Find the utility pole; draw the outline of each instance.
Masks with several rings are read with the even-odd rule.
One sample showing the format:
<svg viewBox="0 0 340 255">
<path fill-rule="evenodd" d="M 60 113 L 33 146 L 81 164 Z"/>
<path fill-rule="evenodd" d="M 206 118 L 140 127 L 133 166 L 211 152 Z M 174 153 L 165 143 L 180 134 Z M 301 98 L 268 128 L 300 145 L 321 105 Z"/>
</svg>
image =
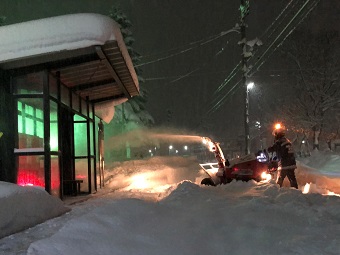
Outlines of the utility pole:
<svg viewBox="0 0 340 255">
<path fill-rule="evenodd" d="M 246 155 L 250 154 L 250 145 L 249 124 L 249 91 L 247 87 L 247 79 L 248 67 L 247 63 L 250 56 L 247 51 L 247 47 L 246 42 L 247 44 L 246 35 L 246 26 L 245 19 L 246 17 L 249 13 L 249 1 L 247 0 L 241 0 L 240 10 L 241 14 L 240 26 L 241 36 L 241 40 L 239 43 L 242 49 L 242 82 L 244 89 L 244 96 L 245 104 L 244 115 L 245 137 L 245 153 Z"/>
</svg>

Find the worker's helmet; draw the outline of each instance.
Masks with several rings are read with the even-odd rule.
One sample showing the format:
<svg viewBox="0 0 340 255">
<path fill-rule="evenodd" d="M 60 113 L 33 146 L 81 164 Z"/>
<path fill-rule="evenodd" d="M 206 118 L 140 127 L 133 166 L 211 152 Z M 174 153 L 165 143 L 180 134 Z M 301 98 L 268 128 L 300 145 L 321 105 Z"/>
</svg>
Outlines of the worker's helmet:
<svg viewBox="0 0 340 255">
<path fill-rule="evenodd" d="M 281 138 L 285 136 L 285 127 L 280 123 L 276 123 L 274 127 L 274 129 L 272 133 L 276 140 Z"/>
</svg>

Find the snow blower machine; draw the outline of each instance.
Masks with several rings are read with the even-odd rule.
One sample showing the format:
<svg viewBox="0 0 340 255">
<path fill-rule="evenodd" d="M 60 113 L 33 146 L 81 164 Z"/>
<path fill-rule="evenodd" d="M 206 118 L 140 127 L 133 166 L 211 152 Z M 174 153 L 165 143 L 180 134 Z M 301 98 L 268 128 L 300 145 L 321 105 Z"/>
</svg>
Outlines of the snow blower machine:
<svg viewBox="0 0 340 255">
<path fill-rule="evenodd" d="M 208 147 L 210 151 L 214 153 L 216 158 L 217 162 L 213 163 L 208 163 L 200 164 L 201 168 L 211 177 L 205 178 L 201 181 L 201 184 L 206 185 L 210 185 L 215 186 L 219 184 L 225 184 L 229 183 L 233 180 L 250 181 L 248 180 L 263 181 L 269 181 L 273 177 L 273 173 L 277 170 L 278 166 L 276 160 L 269 160 L 269 155 L 264 152 L 260 152 L 256 154 L 251 154 L 241 157 L 229 160 L 225 159 L 222 151 L 220 147 L 219 143 L 211 141 L 212 140 L 204 136 L 202 139 L 204 144 Z"/>
</svg>

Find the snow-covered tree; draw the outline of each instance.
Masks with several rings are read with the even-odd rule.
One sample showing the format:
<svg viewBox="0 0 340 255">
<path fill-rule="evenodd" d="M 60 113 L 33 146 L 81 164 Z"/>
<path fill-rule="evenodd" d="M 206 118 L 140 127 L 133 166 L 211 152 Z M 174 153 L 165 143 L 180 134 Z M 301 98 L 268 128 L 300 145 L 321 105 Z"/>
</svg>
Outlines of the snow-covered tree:
<svg viewBox="0 0 340 255">
<path fill-rule="evenodd" d="M 6 25 L 5 24 L 6 17 L 4 16 L 0 16 L 0 26 Z"/>
<path fill-rule="evenodd" d="M 126 124 L 130 122 L 134 122 L 134 124 L 141 126 L 149 126 L 154 123 L 154 119 L 146 109 L 144 104 L 147 102 L 148 94 L 146 90 L 140 85 L 140 96 L 136 96 L 120 106 L 116 107 L 116 119 L 120 119 L 120 122 Z M 119 6 L 113 6 L 109 12 L 109 16 L 117 22 L 120 26 L 122 35 L 132 61 L 135 66 L 135 70 L 137 74 L 138 80 L 140 84 L 144 82 L 142 75 L 141 77 L 142 71 L 137 65 L 140 63 L 140 54 L 134 50 L 132 46 L 135 41 L 133 37 L 131 29 L 132 25 L 130 21 L 120 8 Z"/>
<path fill-rule="evenodd" d="M 282 107 L 282 115 L 285 116 L 291 127 L 293 127 L 297 130 L 303 130 L 304 133 L 312 133 L 313 139 L 313 148 L 319 149 L 319 137 L 326 127 L 329 128 L 335 125 L 336 117 L 329 115 L 340 103 L 340 68 L 339 64 L 340 40 L 338 32 L 333 32 L 325 31 L 315 35 L 308 32 L 300 32 L 293 35 L 285 55 L 295 64 L 295 69 L 294 94 L 295 98 L 286 99 L 284 107 Z"/>
<path fill-rule="evenodd" d="M 145 104 L 147 101 L 148 93 L 141 84 L 145 81 L 141 75 L 143 71 L 137 66 L 140 62 L 140 54 L 134 50 L 133 46 L 134 40 L 131 30 L 132 24 L 127 17 L 118 6 L 113 6 L 109 12 L 109 16 L 118 23 L 126 46 L 133 63 L 138 79 L 140 86 L 140 95 L 136 96 L 124 103 L 115 107 L 115 116 L 113 120 L 106 129 L 107 135 L 112 136 L 121 135 L 122 133 L 126 133 L 135 129 L 144 127 L 148 127 L 154 124 L 154 119 L 146 109 Z M 113 149 L 108 152 L 113 160 L 123 160 L 132 158 L 133 148 L 131 148 L 131 144 L 130 137 L 127 136 L 125 142 L 125 146 L 119 148 Z"/>
</svg>

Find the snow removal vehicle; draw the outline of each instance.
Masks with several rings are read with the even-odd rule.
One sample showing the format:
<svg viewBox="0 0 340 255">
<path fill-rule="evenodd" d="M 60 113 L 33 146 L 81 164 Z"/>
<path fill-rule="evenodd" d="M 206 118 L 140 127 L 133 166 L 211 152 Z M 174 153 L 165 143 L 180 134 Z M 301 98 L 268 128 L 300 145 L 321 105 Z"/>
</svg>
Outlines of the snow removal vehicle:
<svg viewBox="0 0 340 255">
<path fill-rule="evenodd" d="M 225 158 L 221 149 L 219 143 L 211 141 L 212 140 L 204 136 L 202 139 L 204 144 L 208 147 L 210 151 L 214 153 L 216 158 L 217 162 L 213 163 L 208 163 L 200 164 L 201 168 L 211 177 L 205 178 L 201 181 L 201 184 L 215 186 L 219 184 L 227 184 L 233 180 L 250 181 L 248 180 L 263 181 L 267 181 L 271 179 L 273 174 L 277 169 L 277 165 L 276 161 L 271 161 L 266 153 L 251 154 L 241 157 L 229 160 L 225 159 Z"/>
</svg>

